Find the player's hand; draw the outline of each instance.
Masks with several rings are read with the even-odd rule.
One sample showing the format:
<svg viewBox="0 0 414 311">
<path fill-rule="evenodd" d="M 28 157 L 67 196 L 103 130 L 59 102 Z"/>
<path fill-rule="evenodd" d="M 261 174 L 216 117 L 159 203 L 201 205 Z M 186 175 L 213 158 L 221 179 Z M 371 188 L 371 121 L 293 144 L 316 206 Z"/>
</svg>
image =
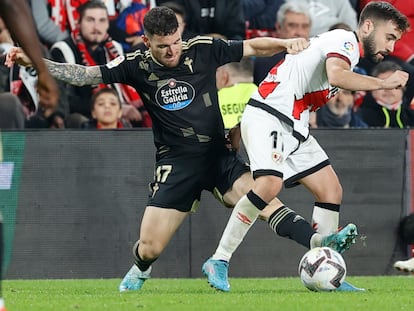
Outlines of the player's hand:
<svg viewBox="0 0 414 311">
<path fill-rule="evenodd" d="M 228 148 L 233 151 L 237 151 L 240 149 L 241 139 L 241 133 L 240 126 L 239 124 L 228 130 L 230 131 L 226 134 L 226 138 L 227 148 Z"/>
<path fill-rule="evenodd" d="M 43 109 L 55 110 L 58 101 L 59 95 L 59 90 L 56 82 L 52 76 L 48 73 L 46 66 L 38 69 L 37 72 L 38 77 L 37 86 L 37 91 L 39 94 L 39 103 Z M 16 64 L 27 67 L 32 65 L 31 61 L 23 51 L 20 47 L 13 47 L 6 55 L 5 65 L 10 68 L 16 63 Z"/>
<path fill-rule="evenodd" d="M 33 65 L 31 61 L 23 51 L 20 47 L 13 47 L 6 56 L 5 65 L 10 68 L 16 63 L 25 67 L 29 67 Z"/>
<path fill-rule="evenodd" d="M 286 49 L 289 54 L 296 54 L 305 49 L 309 46 L 309 41 L 303 38 L 295 38 L 293 39 L 287 39 L 285 40 L 286 44 Z"/>
<path fill-rule="evenodd" d="M 383 81 L 382 85 L 382 89 L 389 89 L 402 88 L 406 86 L 409 77 L 409 73 L 399 70 L 397 70 L 391 75 L 385 79 Z"/>
<path fill-rule="evenodd" d="M 37 91 L 39 94 L 39 104 L 45 109 L 54 111 L 58 102 L 59 95 L 59 91 L 58 86 L 54 78 L 50 75 L 48 71 L 45 70 L 38 73 Z"/>
</svg>

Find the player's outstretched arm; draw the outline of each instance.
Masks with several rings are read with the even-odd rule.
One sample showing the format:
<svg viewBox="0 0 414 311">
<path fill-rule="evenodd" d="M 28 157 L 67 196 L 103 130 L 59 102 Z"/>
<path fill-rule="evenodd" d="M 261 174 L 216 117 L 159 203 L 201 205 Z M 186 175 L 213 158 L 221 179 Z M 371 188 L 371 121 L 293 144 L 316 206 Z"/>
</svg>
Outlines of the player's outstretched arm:
<svg viewBox="0 0 414 311">
<path fill-rule="evenodd" d="M 51 75 L 58 80 L 77 86 L 81 86 L 94 84 L 98 84 L 103 82 L 101 72 L 99 66 L 86 66 L 75 64 L 62 63 L 54 62 L 49 60 L 45 60 L 45 62 Z"/>
<path fill-rule="evenodd" d="M 243 41 L 243 56 L 271 56 L 282 51 L 286 51 L 290 54 L 295 54 L 303 50 L 309 46 L 309 42 L 303 38 L 285 39 L 265 37 L 260 38 L 255 38 Z"/>
<path fill-rule="evenodd" d="M 54 78 L 73 85 L 77 86 L 81 86 L 93 84 L 98 84 L 103 82 L 101 72 L 98 66 L 85 66 L 77 64 L 61 63 L 55 62 L 47 59 L 43 59 L 46 65 L 49 72 Z M 31 59 L 24 53 L 22 49 L 18 47 L 13 47 L 9 52 L 6 57 L 5 63 L 9 68 L 15 63 L 27 67 L 33 66 Z"/>
<path fill-rule="evenodd" d="M 326 67 L 329 83 L 333 86 L 352 91 L 369 91 L 381 89 L 392 89 L 405 87 L 409 77 L 409 73 L 398 70 L 386 79 L 381 79 L 374 77 L 355 73 L 351 71 L 348 63 L 340 58 L 331 57 L 326 60 Z"/>
</svg>

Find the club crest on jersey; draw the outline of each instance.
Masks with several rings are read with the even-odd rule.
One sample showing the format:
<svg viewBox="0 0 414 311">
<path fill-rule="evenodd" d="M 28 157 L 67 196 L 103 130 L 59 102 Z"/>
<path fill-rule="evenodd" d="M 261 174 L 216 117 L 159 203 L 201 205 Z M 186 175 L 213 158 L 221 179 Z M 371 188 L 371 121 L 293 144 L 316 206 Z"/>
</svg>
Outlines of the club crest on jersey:
<svg viewBox="0 0 414 311">
<path fill-rule="evenodd" d="M 272 160 L 277 163 L 281 163 L 283 159 L 283 158 L 282 154 L 278 153 L 274 151 L 273 150 L 271 157 L 272 155 Z"/>
<path fill-rule="evenodd" d="M 125 60 L 125 56 L 124 55 L 120 55 L 122 56 L 119 56 L 106 64 L 106 67 L 109 69 L 113 68 L 117 66 Z"/>
<path fill-rule="evenodd" d="M 178 81 L 174 79 L 170 79 L 167 83 L 161 86 L 157 91 L 155 95 L 156 100 L 159 106 L 165 110 L 174 111 L 182 109 L 186 107 L 191 104 L 195 96 L 195 91 L 193 87 L 189 83 L 182 81 Z"/>
</svg>

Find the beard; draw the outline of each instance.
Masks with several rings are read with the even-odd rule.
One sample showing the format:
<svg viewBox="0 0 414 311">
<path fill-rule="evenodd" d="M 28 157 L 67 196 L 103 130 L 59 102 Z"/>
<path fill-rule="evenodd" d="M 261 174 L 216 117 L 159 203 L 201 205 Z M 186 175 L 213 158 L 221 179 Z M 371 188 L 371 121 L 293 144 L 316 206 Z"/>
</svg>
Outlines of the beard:
<svg viewBox="0 0 414 311">
<path fill-rule="evenodd" d="M 365 38 L 362 42 L 364 53 L 364 57 L 375 63 L 379 63 L 383 58 L 384 57 L 378 57 L 378 54 L 382 54 L 380 55 L 385 56 L 381 53 L 376 51 L 374 36 L 375 36 L 375 32 L 373 32 Z"/>
</svg>

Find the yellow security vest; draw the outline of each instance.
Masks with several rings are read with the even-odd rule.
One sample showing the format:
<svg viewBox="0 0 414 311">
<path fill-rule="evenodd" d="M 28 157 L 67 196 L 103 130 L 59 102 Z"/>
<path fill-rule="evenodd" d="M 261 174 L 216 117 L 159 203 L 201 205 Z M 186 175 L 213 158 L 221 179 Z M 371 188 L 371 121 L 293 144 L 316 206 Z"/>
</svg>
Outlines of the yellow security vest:
<svg viewBox="0 0 414 311">
<path fill-rule="evenodd" d="M 257 86 L 253 83 L 239 83 L 230 87 L 226 87 L 219 90 L 218 93 L 219 104 L 224 123 L 225 128 L 229 129 L 236 125 L 240 120 L 245 107 L 251 96 L 254 91 L 257 90 Z"/>
</svg>

